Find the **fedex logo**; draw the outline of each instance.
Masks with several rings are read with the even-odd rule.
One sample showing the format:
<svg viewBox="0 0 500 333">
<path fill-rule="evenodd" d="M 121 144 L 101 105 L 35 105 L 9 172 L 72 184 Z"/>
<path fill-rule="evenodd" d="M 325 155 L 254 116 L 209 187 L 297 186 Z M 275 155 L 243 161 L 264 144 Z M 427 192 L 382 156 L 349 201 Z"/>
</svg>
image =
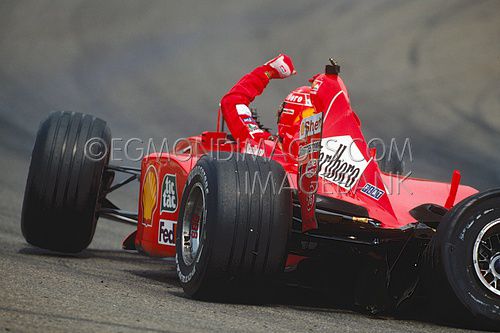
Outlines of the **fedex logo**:
<svg viewBox="0 0 500 333">
<path fill-rule="evenodd" d="M 176 221 L 165 220 L 161 219 L 159 222 L 159 224 L 158 243 L 161 244 L 169 246 L 175 246 L 175 237 L 176 225 Z"/>
</svg>

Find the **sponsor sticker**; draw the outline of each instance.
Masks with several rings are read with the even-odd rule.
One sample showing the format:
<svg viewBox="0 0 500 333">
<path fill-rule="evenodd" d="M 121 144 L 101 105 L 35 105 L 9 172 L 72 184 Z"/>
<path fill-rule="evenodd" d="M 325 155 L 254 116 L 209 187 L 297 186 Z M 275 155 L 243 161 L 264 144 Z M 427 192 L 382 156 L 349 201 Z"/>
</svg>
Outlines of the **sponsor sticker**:
<svg viewBox="0 0 500 333">
<path fill-rule="evenodd" d="M 299 159 L 301 159 L 307 155 L 314 152 L 319 151 L 321 147 L 321 145 L 320 141 L 315 141 L 311 143 L 300 147 L 299 154 Z"/>
<path fill-rule="evenodd" d="M 177 222 L 176 221 L 166 220 L 161 219 L 159 222 L 158 243 L 161 244 L 169 246 L 175 246 L 175 235 Z"/>
<path fill-rule="evenodd" d="M 178 198 L 176 180 L 176 175 L 170 174 L 166 174 L 163 180 L 162 187 L 162 191 L 161 212 L 173 213 L 177 210 L 178 204 Z"/>
<path fill-rule="evenodd" d="M 246 123 L 255 123 L 255 122 L 254 118 L 250 117 L 245 117 L 247 118 L 243 118 L 243 122 Z"/>
<path fill-rule="evenodd" d="M 264 154 L 264 149 L 260 147 L 255 145 L 251 145 L 251 144 L 247 142 L 245 148 L 245 153 L 259 156 L 263 156 Z"/>
<path fill-rule="evenodd" d="M 251 111 L 248 107 L 247 105 L 243 104 L 240 104 L 236 105 L 236 108 L 238 115 L 243 116 L 252 116 Z"/>
<path fill-rule="evenodd" d="M 316 159 L 312 159 L 307 162 L 307 163 L 305 171 L 305 176 L 309 178 L 314 177 L 312 176 L 316 175 L 317 169 L 318 164 Z"/>
<path fill-rule="evenodd" d="M 200 216 L 197 214 L 193 214 L 191 221 L 191 235 L 190 235 L 192 239 L 198 239 L 200 230 L 199 231 L 200 227 L 201 216 Z"/>
<path fill-rule="evenodd" d="M 343 188 L 349 190 L 358 182 L 370 161 L 366 160 L 354 141 L 350 135 L 331 137 L 322 139 L 321 146 L 319 169 L 319 176 L 334 183 Z"/>
<path fill-rule="evenodd" d="M 152 224 L 153 215 L 157 207 L 158 187 L 158 179 L 157 172 L 154 166 L 150 165 L 147 169 L 143 180 L 142 189 L 142 221 L 143 225 L 147 226 L 151 226 Z"/>
<path fill-rule="evenodd" d="M 282 111 L 282 113 L 292 115 L 294 114 L 295 110 L 287 108 L 283 108 Z"/>
<path fill-rule="evenodd" d="M 251 136 L 253 134 L 259 133 L 263 133 L 263 130 L 259 129 L 257 129 L 250 132 Z"/>
<path fill-rule="evenodd" d="M 258 125 L 254 124 L 247 124 L 247 125 L 250 130 L 255 130 L 259 129 Z"/>
<path fill-rule="evenodd" d="M 250 134 L 261 133 L 264 131 L 258 127 L 258 125 L 250 123 L 248 124 L 247 125 L 250 131 Z"/>
<path fill-rule="evenodd" d="M 321 86 L 323 82 L 319 80 L 314 80 L 311 86 L 311 93 L 316 93 L 319 89 Z"/>
<path fill-rule="evenodd" d="M 305 138 L 321 132 L 322 126 L 322 113 L 318 113 L 303 119 L 300 126 L 300 139 L 304 139 Z"/>
<path fill-rule="evenodd" d="M 312 107 L 312 105 L 309 94 L 304 93 L 292 92 L 286 97 L 285 101 L 288 103 Z"/>
<path fill-rule="evenodd" d="M 367 183 L 361 190 L 361 192 L 367 195 L 376 200 L 379 200 L 385 193 L 385 191 L 369 183 Z"/>
</svg>

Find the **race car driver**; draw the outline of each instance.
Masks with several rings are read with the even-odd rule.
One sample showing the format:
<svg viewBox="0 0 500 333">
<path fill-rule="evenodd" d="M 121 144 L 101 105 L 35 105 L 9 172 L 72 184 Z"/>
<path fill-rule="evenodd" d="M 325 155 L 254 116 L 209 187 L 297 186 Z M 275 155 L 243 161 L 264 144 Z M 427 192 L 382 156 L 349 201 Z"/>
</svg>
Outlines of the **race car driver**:
<svg viewBox="0 0 500 333">
<path fill-rule="evenodd" d="M 260 95 L 266 87 L 271 79 L 283 79 L 296 74 L 293 62 L 290 57 L 284 54 L 280 54 L 242 77 L 223 97 L 220 104 L 222 113 L 230 131 L 234 139 L 242 142 L 250 138 L 257 141 L 272 138 L 272 135 L 266 129 L 262 128 L 253 116 L 249 106 L 256 96 Z M 310 97 L 310 86 L 304 86 L 296 89 L 290 93 L 282 104 L 281 108 L 278 115 L 278 136 L 284 147 L 289 147 L 290 144 L 297 135 L 302 118 L 309 116 L 314 112 Z"/>
</svg>

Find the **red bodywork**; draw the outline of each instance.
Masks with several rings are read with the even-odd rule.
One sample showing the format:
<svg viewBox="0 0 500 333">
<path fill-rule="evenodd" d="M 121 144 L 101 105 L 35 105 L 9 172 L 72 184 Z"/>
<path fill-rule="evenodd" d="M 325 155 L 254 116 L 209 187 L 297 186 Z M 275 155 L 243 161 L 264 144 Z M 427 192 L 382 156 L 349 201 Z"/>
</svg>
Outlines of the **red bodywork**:
<svg viewBox="0 0 500 333">
<path fill-rule="evenodd" d="M 319 74 L 312 83 L 311 98 L 316 111 L 323 113 L 322 146 L 319 163 L 318 194 L 335 198 L 366 208 L 371 218 L 381 223 L 381 228 L 398 229 L 417 221 L 408 213 L 412 209 L 423 204 L 432 203 L 448 207 L 477 192 L 471 187 L 458 185 L 459 177 L 455 176 L 452 184 L 412 178 L 382 173 L 375 159 L 374 152 L 369 149 L 362 133 L 360 121 L 351 107 L 347 91 L 339 75 Z M 142 160 L 141 182 L 139 202 L 138 227 L 135 242 L 136 247 L 151 256 L 170 257 L 175 255 L 175 227 L 180 207 L 180 203 L 187 176 L 200 157 L 210 151 L 222 151 L 248 153 L 269 157 L 281 164 L 289 176 L 290 185 L 297 189 L 297 159 L 285 153 L 283 148 L 276 141 L 268 140 L 259 142 L 250 139 L 244 143 L 229 141 L 225 132 L 205 132 L 200 135 L 191 137 L 184 142 L 176 146 L 174 152 L 149 155 Z M 147 203 L 148 214 L 152 216 L 150 221 L 144 219 L 145 193 L 156 198 L 154 203 Z M 146 174 L 152 167 L 156 175 L 156 182 L 150 181 L 145 185 Z M 339 168 L 344 171 L 343 176 L 339 175 Z M 302 205 L 303 216 L 305 207 Z M 343 152 L 339 158 L 338 152 Z"/>
</svg>

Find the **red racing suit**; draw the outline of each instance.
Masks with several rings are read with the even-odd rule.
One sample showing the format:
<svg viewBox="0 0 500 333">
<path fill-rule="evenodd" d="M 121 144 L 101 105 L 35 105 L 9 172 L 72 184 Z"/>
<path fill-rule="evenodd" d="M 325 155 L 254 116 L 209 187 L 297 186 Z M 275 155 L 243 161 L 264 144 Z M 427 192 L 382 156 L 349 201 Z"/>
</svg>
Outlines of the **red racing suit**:
<svg viewBox="0 0 500 333">
<path fill-rule="evenodd" d="M 253 117 L 249 108 L 249 104 L 254 100 L 256 96 L 260 95 L 269 83 L 270 78 L 267 65 L 263 65 L 258 67 L 251 72 L 243 76 L 222 98 L 220 104 L 221 110 L 228 127 L 235 140 L 243 141 L 249 138 L 253 138 L 257 140 L 270 138 L 271 134 L 265 130 L 261 129 Z"/>
<path fill-rule="evenodd" d="M 271 135 L 268 131 L 260 127 L 254 118 L 248 106 L 256 97 L 261 94 L 271 79 L 282 79 L 290 76 L 296 74 L 293 63 L 290 57 L 284 54 L 279 54 L 278 56 L 270 60 L 263 65 L 258 67 L 251 72 L 242 77 L 237 83 L 221 100 L 221 110 L 224 118 L 234 139 L 241 142 L 247 139 L 252 138 L 258 141 L 264 139 L 268 139 Z"/>
</svg>

